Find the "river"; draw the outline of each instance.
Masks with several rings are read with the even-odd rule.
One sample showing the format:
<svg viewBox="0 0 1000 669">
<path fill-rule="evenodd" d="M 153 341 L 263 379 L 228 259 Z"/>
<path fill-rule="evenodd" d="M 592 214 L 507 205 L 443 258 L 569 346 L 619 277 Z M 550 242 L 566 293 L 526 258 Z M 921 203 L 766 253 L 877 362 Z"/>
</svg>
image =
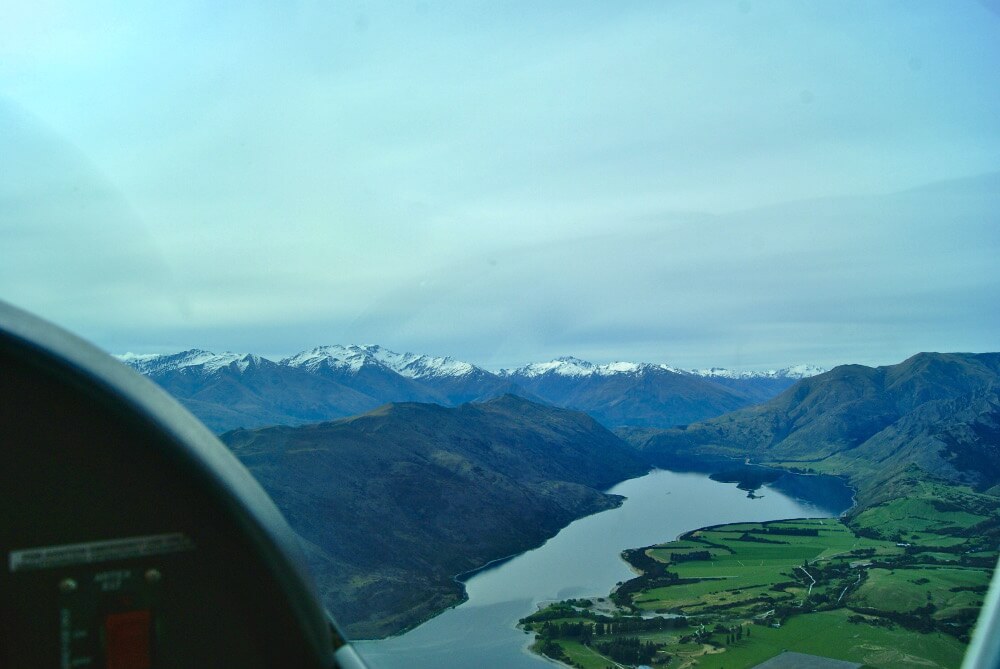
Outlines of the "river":
<svg viewBox="0 0 1000 669">
<path fill-rule="evenodd" d="M 356 642 L 355 646 L 374 669 L 543 669 L 553 664 L 526 651 L 531 637 L 516 628 L 517 621 L 546 601 L 589 596 L 605 597 L 616 584 L 634 576 L 620 556 L 622 550 L 674 539 L 683 532 L 705 526 L 742 521 L 759 521 L 798 517 L 834 516 L 845 509 L 843 494 L 812 501 L 792 498 L 771 486 L 762 487 L 754 500 L 734 484 L 714 482 L 704 474 L 655 470 L 645 476 L 623 482 L 608 491 L 628 498 L 621 507 L 577 520 L 540 547 L 473 575 L 466 584 L 469 600 L 401 636 L 379 641 Z M 809 477 L 799 477 L 798 492 L 808 488 Z"/>
</svg>

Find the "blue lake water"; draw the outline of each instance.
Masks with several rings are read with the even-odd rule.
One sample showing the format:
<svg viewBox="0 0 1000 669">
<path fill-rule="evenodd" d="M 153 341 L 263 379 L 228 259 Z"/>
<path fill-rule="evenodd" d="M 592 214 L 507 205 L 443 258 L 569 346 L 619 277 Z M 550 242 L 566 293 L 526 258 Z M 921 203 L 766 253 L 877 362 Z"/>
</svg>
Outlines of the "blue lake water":
<svg viewBox="0 0 1000 669">
<path fill-rule="evenodd" d="M 540 547 L 475 575 L 466 582 L 469 600 L 403 635 L 380 641 L 355 642 L 355 646 L 373 669 L 539 669 L 553 664 L 527 652 L 531 637 L 516 628 L 517 621 L 546 601 L 587 596 L 605 597 L 616 584 L 635 575 L 620 557 L 621 551 L 673 539 L 685 531 L 716 524 L 800 517 L 832 517 L 844 510 L 843 496 L 813 502 L 797 499 L 766 485 L 753 500 L 734 484 L 714 482 L 704 474 L 655 470 L 648 475 L 623 482 L 608 491 L 628 498 L 621 507 L 577 520 Z"/>
</svg>

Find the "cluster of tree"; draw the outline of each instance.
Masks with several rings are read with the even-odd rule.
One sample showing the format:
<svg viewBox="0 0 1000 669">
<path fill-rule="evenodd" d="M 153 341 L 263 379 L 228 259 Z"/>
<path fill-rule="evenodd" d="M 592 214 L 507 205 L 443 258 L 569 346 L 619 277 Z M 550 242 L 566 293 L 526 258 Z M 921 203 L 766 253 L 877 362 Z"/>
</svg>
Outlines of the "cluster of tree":
<svg viewBox="0 0 1000 669">
<path fill-rule="evenodd" d="M 649 618 L 616 617 L 592 623 L 582 621 L 570 622 L 544 621 L 536 630 L 538 637 L 536 649 L 543 655 L 573 667 L 579 666 L 567 656 L 563 647 L 558 643 L 558 639 L 571 639 L 594 648 L 600 653 L 618 662 L 635 665 L 651 662 L 653 657 L 664 645 L 650 642 L 642 643 L 638 638 L 624 635 L 650 631 L 660 631 L 677 627 L 687 627 L 688 621 L 684 618 Z M 531 625 L 527 624 L 525 629 L 531 629 Z"/>
<path fill-rule="evenodd" d="M 839 578 L 846 578 L 856 573 L 851 568 L 848 563 L 827 561 L 828 562 L 814 562 L 809 568 L 809 572 L 818 582 L 829 581 Z"/>
<path fill-rule="evenodd" d="M 852 611 L 865 614 L 865 616 L 855 615 L 848 617 L 847 622 L 892 628 L 895 624 L 925 634 L 935 631 L 944 632 L 953 636 L 964 643 L 968 643 L 980 612 L 972 607 L 958 612 L 944 620 L 935 620 L 932 615 L 937 610 L 933 603 L 929 602 L 923 606 L 908 612 L 886 611 L 865 607 L 851 607 Z"/>
<path fill-rule="evenodd" d="M 855 612 L 887 619 L 905 628 L 922 633 L 929 633 L 936 630 L 944 632 L 962 639 L 967 638 L 975 621 L 975 612 L 970 616 L 959 616 L 949 619 L 947 623 L 936 621 L 932 616 L 937 607 L 929 601 L 927 604 L 908 612 L 901 612 L 876 609 L 868 607 L 849 607 Z"/>
<path fill-rule="evenodd" d="M 819 536 L 819 532 L 818 528 L 801 528 L 777 526 L 764 526 L 766 527 L 751 529 L 751 533 L 776 535 L 795 536 L 804 536 L 815 537 Z"/>
<path fill-rule="evenodd" d="M 693 551 L 680 553 L 670 553 L 670 563 L 677 563 L 695 561 L 706 561 L 711 559 L 711 553 L 707 550 L 701 550 L 697 551 Z"/>
<path fill-rule="evenodd" d="M 752 635 L 749 624 L 744 631 L 744 626 L 742 625 L 726 627 L 718 623 L 715 627 L 714 632 L 718 634 L 726 634 L 726 644 L 730 645 L 738 641 L 742 640 L 745 635 L 748 638 Z"/>
<path fill-rule="evenodd" d="M 598 622 L 595 626 L 595 634 L 599 636 L 612 635 L 624 635 L 650 631 L 659 631 L 687 627 L 689 621 L 683 617 L 671 618 L 657 617 L 645 619 L 644 618 L 619 618 L 607 623 Z"/>
<path fill-rule="evenodd" d="M 622 552 L 623 559 L 648 578 L 678 578 L 677 574 L 667 571 L 667 565 L 649 556 L 646 552 L 649 548 L 639 548 L 637 549 L 629 549 Z"/>
<path fill-rule="evenodd" d="M 518 620 L 521 625 L 529 626 L 533 623 L 543 622 L 549 620 L 574 617 L 582 617 L 591 620 L 609 621 L 614 619 L 611 617 L 595 613 L 589 610 L 578 610 L 567 602 L 559 602 L 533 614 Z M 569 600 L 577 602 L 590 600 Z"/>
<path fill-rule="evenodd" d="M 968 527 L 962 529 L 962 531 L 956 533 L 957 536 L 970 537 L 995 536 L 1000 528 L 1000 515 L 998 515 L 996 509 L 986 509 L 986 507 L 969 512 L 979 515 L 989 515 L 986 519 Z"/>
<path fill-rule="evenodd" d="M 996 555 L 992 553 L 982 556 L 975 556 L 964 554 L 967 549 L 963 543 L 955 546 L 910 546 L 905 549 L 905 554 L 880 560 L 888 568 L 916 565 L 952 565 L 957 564 L 973 567 L 993 567 L 996 562 Z M 927 551 L 955 555 L 956 559 L 942 559 L 928 553 Z"/>
<path fill-rule="evenodd" d="M 546 621 L 538 631 L 539 637 L 542 639 L 564 638 L 577 640 L 584 645 L 589 645 L 594 633 L 595 625 L 589 623 L 579 622 L 564 622 L 562 623 Z"/>
<path fill-rule="evenodd" d="M 904 552 L 907 556 L 927 551 L 932 551 L 938 553 L 956 554 L 963 553 L 967 550 L 965 544 L 958 544 L 947 546 L 912 545 L 906 547 Z"/>
<path fill-rule="evenodd" d="M 892 629 L 896 627 L 895 623 L 889 620 L 877 616 L 871 617 L 867 617 L 855 614 L 848 617 L 848 622 L 855 624 L 866 624 L 877 627 L 884 627 L 888 629 Z"/>
<path fill-rule="evenodd" d="M 639 592 L 672 585 L 680 585 L 697 583 L 703 580 L 699 578 L 682 578 L 677 574 L 668 570 L 665 564 L 648 556 L 645 552 L 647 548 L 624 550 L 622 554 L 624 559 L 637 569 L 644 573 L 640 576 L 624 583 L 620 583 L 611 596 L 612 601 L 619 606 L 626 607 L 632 607 L 632 595 Z M 717 547 L 728 552 L 734 552 L 728 547 L 705 541 L 700 542 L 712 547 Z"/>
<path fill-rule="evenodd" d="M 608 618 L 592 623 L 580 621 L 572 622 L 567 621 L 563 622 L 544 621 L 541 625 L 534 630 L 538 633 L 539 637 L 548 639 L 565 638 L 578 640 L 586 646 L 594 636 L 619 636 L 651 631 L 660 631 L 688 627 L 688 621 L 685 617 L 669 618 L 659 617 L 649 618 L 627 617 Z M 526 629 L 532 630 L 530 623 L 525 625 Z"/>
<path fill-rule="evenodd" d="M 956 586 L 948 589 L 951 592 L 970 592 L 976 594 L 986 594 L 989 585 L 983 584 L 982 585 L 970 586 Z"/>
<path fill-rule="evenodd" d="M 976 556 L 962 555 L 959 561 L 961 565 L 976 567 L 991 567 L 995 565 L 996 561 L 996 556 Z"/>
<path fill-rule="evenodd" d="M 861 527 L 852 525 L 851 528 L 855 535 L 859 537 L 880 540 L 885 540 L 889 537 L 884 536 L 881 532 L 873 527 Z"/>
<path fill-rule="evenodd" d="M 774 544 L 787 544 L 788 542 L 784 541 L 769 539 L 751 534 L 749 532 L 745 532 L 735 539 L 735 540 L 747 542 Z"/>
<path fill-rule="evenodd" d="M 656 644 L 652 642 L 642 642 L 638 637 L 615 637 L 609 640 L 597 642 L 593 645 L 600 653 L 620 663 L 636 665 L 641 664 L 650 664 L 659 649 L 662 648 L 662 644 Z"/>
<path fill-rule="evenodd" d="M 764 608 L 771 608 L 774 604 L 775 598 L 769 595 L 763 595 L 744 599 L 738 599 L 734 601 L 708 606 L 702 606 L 701 613 L 722 612 L 737 608 L 741 608 L 757 604 Z"/>
<path fill-rule="evenodd" d="M 540 653 L 557 661 L 569 664 L 570 660 L 566 654 L 562 646 L 550 639 L 543 638 L 538 641 L 536 648 Z"/>
</svg>

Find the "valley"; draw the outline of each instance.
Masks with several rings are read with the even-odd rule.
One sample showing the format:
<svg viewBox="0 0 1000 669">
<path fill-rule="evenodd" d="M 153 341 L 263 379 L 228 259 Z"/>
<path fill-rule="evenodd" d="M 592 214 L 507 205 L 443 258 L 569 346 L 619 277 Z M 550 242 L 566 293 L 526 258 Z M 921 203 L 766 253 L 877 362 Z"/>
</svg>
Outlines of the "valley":
<svg viewBox="0 0 1000 669">
<path fill-rule="evenodd" d="M 997 426 L 1000 410 L 996 392 L 1000 357 L 994 354 L 920 354 L 898 365 L 879 368 L 845 366 L 803 381 L 770 402 L 674 430 L 623 429 L 618 432 L 656 464 L 711 462 L 723 480 L 735 480 L 752 492 L 774 469 L 842 475 L 856 491 L 856 504 L 833 528 L 825 521 L 707 527 L 670 542 L 625 551 L 622 556 L 643 575 L 617 587 L 609 597 L 633 615 L 683 614 L 698 632 L 659 631 L 636 636 L 653 654 L 643 657 L 654 666 L 751 667 L 783 648 L 886 667 L 958 666 L 996 564 L 1000 535 L 1000 501 L 997 497 Z M 579 650 L 577 622 L 606 622 L 588 608 L 560 602 L 522 621 L 534 631 L 542 620 L 551 624 L 535 647 L 538 652 L 584 667 L 605 667 L 607 660 Z M 594 627 L 587 644 L 608 642 Z M 742 627 L 761 631 L 754 640 L 743 637 Z"/>
<path fill-rule="evenodd" d="M 536 652 L 581 668 L 645 662 L 658 667 L 752 667 L 784 648 L 884 667 L 958 666 L 995 563 L 1000 539 L 1000 382 L 1000 354 L 924 354 L 886 367 L 842 366 L 827 372 L 757 378 L 754 392 L 725 370 L 690 371 L 620 363 L 601 366 L 567 358 L 494 375 L 455 360 L 393 354 L 377 347 L 353 347 L 349 354 L 324 349 L 277 364 L 257 358 L 192 355 L 187 366 L 164 360 L 143 361 L 149 374 L 168 388 L 186 387 L 182 401 L 229 407 L 257 415 L 246 394 L 272 401 L 259 382 L 281 389 L 272 397 L 301 398 L 332 382 L 372 401 L 380 393 L 406 394 L 421 401 L 395 402 L 353 417 L 302 425 L 278 426 L 231 430 L 221 438 L 264 485 L 304 541 L 322 596 L 350 635 L 365 638 L 405 634 L 367 647 L 379 666 L 392 667 L 393 649 L 411 654 L 435 645 L 427 635 L 446 634 L 447 625 L 481 606 L 455 608 L 492 570 L 460 583 L 455 576 L 525 551 L 619 509 L 623 497 L 601 491 L 656 467 L 711 474 L 718 486 L 741 494 L 747 515 L 714 514 L 688 523 L 608 553 L 640 574 L 607 583 L 603 591 L 576 585 L 540 599 L 502 600 L 503 617 L 484 617 L 480 653 L 499 626 L 519 617 Z M 754 515 L 784 493 L 796 497 L 826 489 L 838 510 L 854 504 L 843 517 L 818 519 L 816 513 Z M 421 666 L 451 666 L 432 653 Z M 509 638 L 511 653 L 530 640 L 525 636 Z M 740 395 L 735 411 L 717 399 Z M 556 408 L 544 396 L 587 412 Z M 615 545 L 597 536 L 592 551 Z M 656 526 L 649 510 L 637 524 Z M 307 403 L 275 404 L 298 412 Z M 309 406 L 321 414 L 331 409 L 321 403 Z"/>
<path fill-rule="evenodd" d="M 538 546 L 575 519 L 619 506 L 623 498 L 602 492 L 619 481 L 644 474 L 649 468 L 627 445 L 586 415 L 540 405 L 509 395 L 482 403 L 452 408 L 416 403 L 394 404 L 354 418 L 300 427 L 280 427 L 232 431 L 221 437 L 269 493 L 302 539 L 322 599 L 352 638 L 373 638 L 399 633 L 463 601 L 465 594 L 457 575 Z"/>
<path fill-rule="evenodd" d="M 614 486 L 609 492 L 626 498 L 620 507 L 575 521 L 541 546 L 473 576 L 465 583 L 468 601 L 399 636 L 358 644 L 358 648 L 374 669 L 466 669 L 477 666 L 510 669 L 541 669 L 551 663 L 526 651 L 533 636 L 516 627 L 518 620 L 551 603 L 569 598 L 605 598 L 600 610 L 609 615 L 616 608 L 606 595 L 616 584 L 636 577 L 633 568 L 619 557 L 623 549 L 649 545 L 705 525 L 741 521 L 763 522 L 775 518 L 834 516 L 845 507 L 832 505 L 824 496 L 811 500 L 795 499 L 766 486 L 752 499 L 733 484 L 716 482 L 704 474 L 657 470 Z M 818 477 L 802 477 L 807 485 Z"/>
<path fill-rule="evenodd" d="M 959 666 L 997 561 L 999 512 L 995 500 L 959 487 L 915 481 L 911 495 L 867 509 L 849 519 L 815 519 L 719 525 L 682 534 L 677 540 L 624 551 L 623 558 L 641 575 L 616 587 L 607 598 L 623 613 L 610 617 L 603 601 L 573 600 L 551 604 L 520 622 L 525 629 L 538 633 L 535 651 L 574 666 L 603 669 L 610 660 L 624 661 L 613 652 L 593 653 L 593 649 L 615 649 L 615 642 L 635 638 L 652 652 L 642 660 L 654 667 L 749 668 L 785 650 L 814 654 L 881 667 Z"/>
</svg>

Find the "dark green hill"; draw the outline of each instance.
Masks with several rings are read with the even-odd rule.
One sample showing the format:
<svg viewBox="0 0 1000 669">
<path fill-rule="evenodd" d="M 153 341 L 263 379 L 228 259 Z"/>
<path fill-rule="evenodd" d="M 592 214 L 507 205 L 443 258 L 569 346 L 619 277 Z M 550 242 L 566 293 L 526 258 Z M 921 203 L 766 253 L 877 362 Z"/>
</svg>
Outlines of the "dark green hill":
<svg viewBox="0 0 1000 669">
<path fill-rule="evenodd" d="M 359 417 L 300 427 L 277 427 L 229 432 L 221 437 L 256 476 L 304 539 L 325 602 L 353 637 L 374 637 L 398 632 L 461 600 L 464 591 L 454 576 L 540 544 L 574 519 L 619 505 L 621 499 L 599 491 L 649 469 L 628 446 L 585 414 L 535 404 L 509 395 L 480 404 L 467 404 L 454 408 L 412 403 L 387 405 Z"/>
<path fill-rule="evenodd" d="M 627 438 L 651 461 L 661 463 L 711 457 L 748 459 L 752 462 L 847 476 L 858 489 L 862 503 L 878 498 L 878 484 L 905 470 L 911 464 L 940 479 L 971 485 L 975 490 L 988 490 L 1000 482 L 1000 354 L 955 354 L 921 353 L 899 364 L 875 368 L 849 364 L 799 382 L 771 401 L 679 429 L 660 431 L 632 431 Z"/>
</svg>

